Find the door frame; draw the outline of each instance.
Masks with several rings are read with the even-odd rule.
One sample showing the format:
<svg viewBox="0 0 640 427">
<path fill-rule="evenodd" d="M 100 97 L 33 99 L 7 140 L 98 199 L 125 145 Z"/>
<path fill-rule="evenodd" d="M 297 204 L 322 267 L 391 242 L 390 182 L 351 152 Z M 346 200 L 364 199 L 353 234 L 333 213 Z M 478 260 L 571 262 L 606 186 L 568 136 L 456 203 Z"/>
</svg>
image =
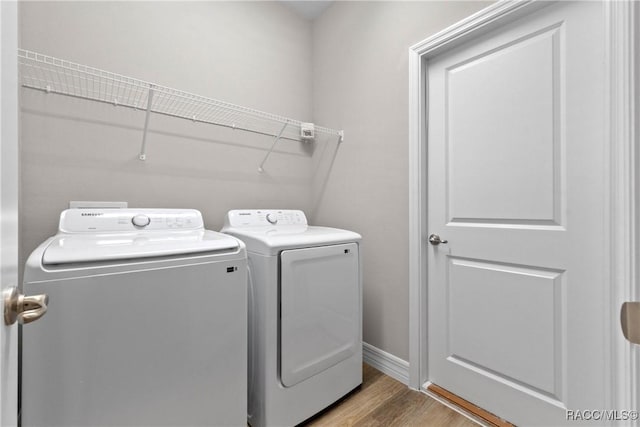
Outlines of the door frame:
<svg viewBox="0 0 640 427">
<path fill-rule="evenodd" d="M 640 110 L 640 86 L 635 83 L 640 67 L 640 43 L 633 43 L 640 35 L 640 5 L 632 0 L 603 1 L 607 59 L 605 121 L 609 149 L 603 155 L 607 183 L 606 204 L 610 207 L 605 214 L 605 230 L 610 230 L 605 239 L 610 257 L 604 260 L 606 274 L 614 285 L 603 297 L 608 308 L 605 323 L 610 347 L 604 362 L 610 367 L 611 386 L 607 398 L 611 409 L 639 410 L 637 401 L 640 397 L 640 346 L 633 346 L 622 336 L 618 312 L 623 301 L 640 300 L 639 272 L 640 240 L 640 199 L 635 192 L 640 191 L 638 150 L 637 149 L 640 120 L 637 115 Z M 427 188 L 427 92 L 428 60 L 463 43 L 549 5 L 551 2 L 531 0 L 501 0 L 409 48 L 409 244 L 410 318 L 409 387 L 424 391 L 428 385 L 427 284 L 428 272 L 427 249 L 428 223 Z"/>
<path fill-rule="evenodd" d="M 0 257 L 1 261 L 0 284 L 0 306 L 4 306 L 4 297 L 11 287 L 18 286 L 19 273 L 18 256 L 18 245 L 19 175 L 19 125 L 18 62 L 17 53 L 19 37 L 18 32 L 18 1 L 0 1 L 0 164 L 1 178 L 0 201 Z M 18 336 L 18 325 L 6 326 L 2 318 L 0 328 L 0 426 L 7 427 L 17 425 L 18 405 L 18 356 L 17 352 Z"/>
</svg>

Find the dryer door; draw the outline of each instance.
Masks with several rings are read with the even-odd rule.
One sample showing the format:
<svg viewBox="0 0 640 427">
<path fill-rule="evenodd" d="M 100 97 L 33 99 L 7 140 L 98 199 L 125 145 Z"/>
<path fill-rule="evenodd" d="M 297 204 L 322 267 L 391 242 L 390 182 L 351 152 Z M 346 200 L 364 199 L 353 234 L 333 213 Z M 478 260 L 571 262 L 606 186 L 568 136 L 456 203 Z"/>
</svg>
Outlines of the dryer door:
<svg viewBox="0 0 640 427">
<path fill-rule="evenodd" d="M 361 293 L 359 275 L 359 262 L 358 245 L 354 243 L 345 244 L 283 251 L 281 255 L 281 276 L 280 363 L 281 381 L 284 386 L 290 387 L 354 355 L 361 344 L 360 326 L 361 322 Z"/>
</svg>

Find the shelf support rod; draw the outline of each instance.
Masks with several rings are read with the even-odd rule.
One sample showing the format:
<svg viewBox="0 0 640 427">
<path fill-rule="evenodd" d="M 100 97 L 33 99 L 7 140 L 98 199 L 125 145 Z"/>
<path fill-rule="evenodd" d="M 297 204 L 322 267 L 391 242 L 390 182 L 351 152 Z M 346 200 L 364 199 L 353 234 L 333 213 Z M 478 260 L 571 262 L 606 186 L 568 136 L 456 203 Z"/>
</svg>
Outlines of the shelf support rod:
<svg viewBox="0 0 640 427">
<path fill-rule="evenodd" d="M 144 126 L 142 143 L 140 153 L 138 157 L 141 161 L 146 160 L 146 149 L 147 133 L 152 104 L 153 100 L 154 92 L 154 85 L 151 84 L 149 88 L 148 99 L 145 118 Z"/>
<path fill-rule="evenodd" d="M 272 152 L 276 144 L 280 139 L 287 126 L 289 125 L 289 121 L 286 121 L 280 131 L 275 138 L 273 143 L 263 160 L 260 164 L 258 168 L 258 173 L 263 173 L 264 171 L 263 167 L 268 158 Z"/>
</svg>

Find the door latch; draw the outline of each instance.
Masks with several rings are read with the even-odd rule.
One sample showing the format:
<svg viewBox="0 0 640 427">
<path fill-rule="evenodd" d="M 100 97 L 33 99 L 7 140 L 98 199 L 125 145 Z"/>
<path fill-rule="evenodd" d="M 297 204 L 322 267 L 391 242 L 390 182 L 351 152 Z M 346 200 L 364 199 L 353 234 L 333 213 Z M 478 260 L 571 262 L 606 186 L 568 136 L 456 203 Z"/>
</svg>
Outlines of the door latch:
<svg viewBox="0 0 640 427">
<path fill-rule="evenodd" d="M 623 333 L 626 339 L 635 344 L 640 344 L 640 302 L 626 302 L 622 304 L 620 317 L 621 319 L 621 324 Z"/>
<path fill-rule="evenodd" d="M 26 324 L 35 321 L 44 315 L 47 311 L 48 295 L 44 294 L 28 296 L 21 294 L 15 286 L 6 291 L 4 302 L 4 319 L 6 325 L 11 325 L 17 321 L 21 324 Z"/>
</svg>

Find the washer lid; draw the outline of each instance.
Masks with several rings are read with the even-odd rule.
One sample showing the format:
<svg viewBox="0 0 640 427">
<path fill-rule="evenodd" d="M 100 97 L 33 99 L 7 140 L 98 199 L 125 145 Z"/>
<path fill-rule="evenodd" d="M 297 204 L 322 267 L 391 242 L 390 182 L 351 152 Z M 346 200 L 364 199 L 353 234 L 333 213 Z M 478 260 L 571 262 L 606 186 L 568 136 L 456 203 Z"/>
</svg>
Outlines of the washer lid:
<svg viewBox="0 0 640 427">
<path fill-rule="evenodd" d="M 361 236 L 357 233 L 347 230 L 325 227 L 304 225 L 304 226 L 270 227 L 232 228 L 223 228 L 223 232 L 237 237 L 245 243 L 248 251 L 269 255 L 276 255 L 282 250 L 296 248 L 312 247 L 345 243 L 356 242 L 361 240 Z"/>
<path fill-rule="evenodd" d="M 53 265 L 121 260 L 212 252 L 238 250 L 239 242 L 231 236 L 208 230 L 189 230 L 191 231 L 154 232 L 150 231 L 127 233 L 91 234 L 59 234 L 53 238 L 43 253 L 42 260 L 43 265 Z"/>
</svg>

